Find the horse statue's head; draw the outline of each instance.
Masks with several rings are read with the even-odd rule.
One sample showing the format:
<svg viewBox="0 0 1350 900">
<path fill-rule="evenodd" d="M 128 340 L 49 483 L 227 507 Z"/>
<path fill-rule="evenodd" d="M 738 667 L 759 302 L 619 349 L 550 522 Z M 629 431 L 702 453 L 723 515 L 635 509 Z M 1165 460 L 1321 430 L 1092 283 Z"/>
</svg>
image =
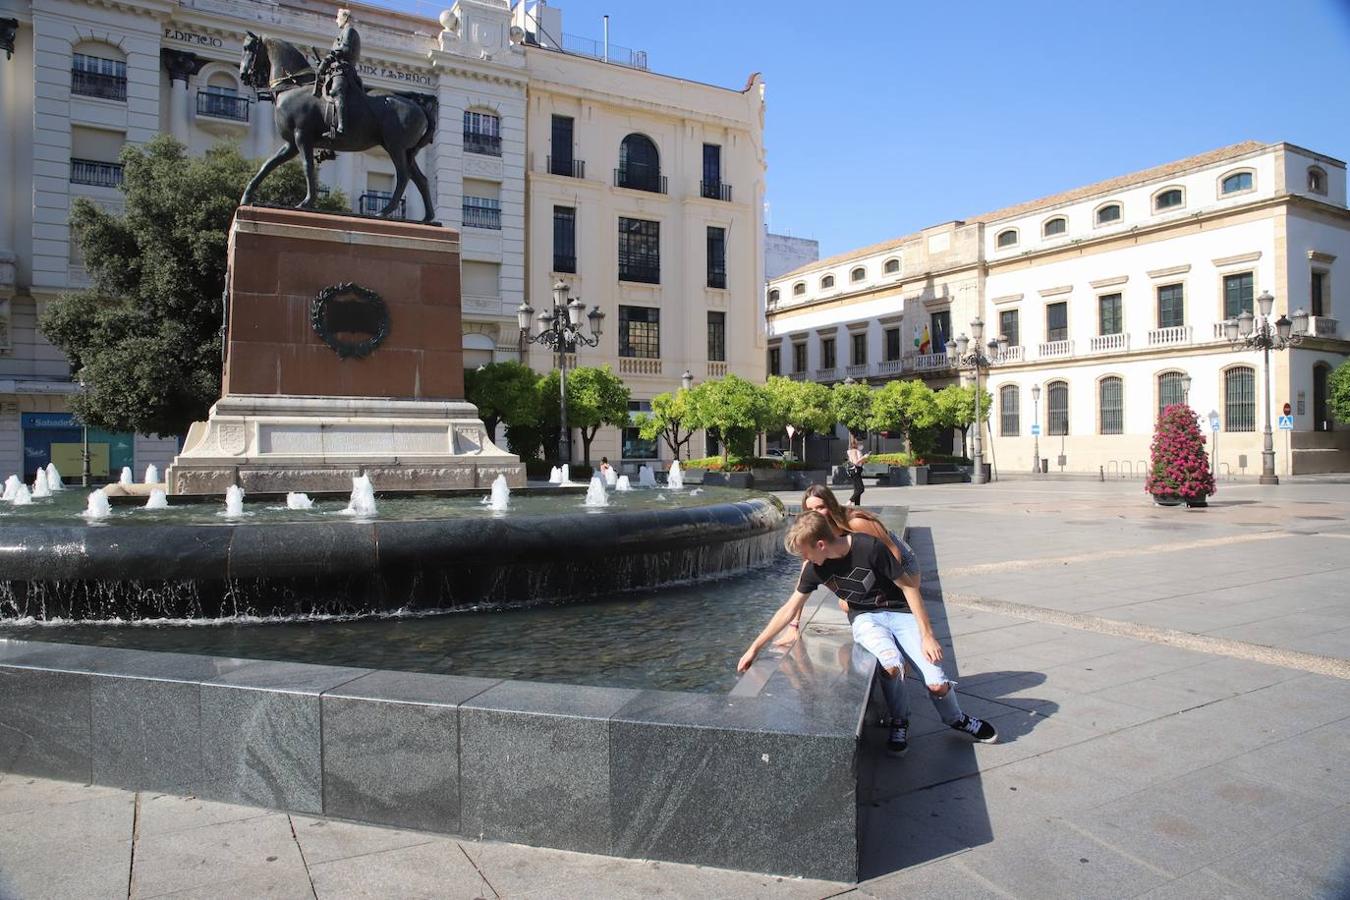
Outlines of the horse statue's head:
<svg viewBox="0 0 1350 900">
<path fill-rule="evenodd" d="M 239 74 L 243 83 L 255 88 L 266 87 L 269 79 L 270 63 L 266 47 L 261 37 L 251 32 L 247 32 L 247 36 L 242 46 Z"/>
</svg>

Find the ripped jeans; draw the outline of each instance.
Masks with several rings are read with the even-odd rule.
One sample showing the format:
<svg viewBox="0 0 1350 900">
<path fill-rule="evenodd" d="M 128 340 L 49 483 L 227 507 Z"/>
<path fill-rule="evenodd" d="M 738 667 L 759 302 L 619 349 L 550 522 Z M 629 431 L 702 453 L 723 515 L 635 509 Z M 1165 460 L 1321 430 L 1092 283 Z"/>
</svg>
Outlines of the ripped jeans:
<svg viewBox="0 0 1350 900">
<path fill-rule="evenodd" d="M 878 673 L 891 721 L 908 721 L 910 714 L 910 706 L 904 688 L 903 660 L 908 660 L 913 669 L 921 674 L 924 684 L 930 687 L 955 684 L 947 678 L 941 665 L 929 661 L 923 652 L 921 634 L 913 613 L 890 610 L 871 611 L 851 615 L 852 634 L 855 641 L 874 655 L 883 668 L 900 666 L 902 672 L 893 679 L 882 672 Z M 953 688 L 941 696 L 934 695 L 930 690 L 929 697 L 942 721 L 950 726 L 964 719 Z"/>
</svg>

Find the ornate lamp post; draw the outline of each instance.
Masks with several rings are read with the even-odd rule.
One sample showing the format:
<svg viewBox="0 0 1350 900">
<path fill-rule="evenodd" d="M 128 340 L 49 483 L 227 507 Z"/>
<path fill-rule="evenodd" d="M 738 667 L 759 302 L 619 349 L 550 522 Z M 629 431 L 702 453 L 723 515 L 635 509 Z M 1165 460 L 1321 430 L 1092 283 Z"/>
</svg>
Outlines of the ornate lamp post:
<svg viewBox="0 0 1350 900">
<path fill-rule="evenodd" d="M 1283 350 L 1301 343 L 1307 333 L 1308 315 L 1302 308 L 1296 310 L 1292 321 L 1283 315 L 1271 322 L 1274 298 L 1267 290 L 1256 299 L 1260 315 L 1255 317 L 1251 311 L 1243 311 L 1241 315 L 1225 321 L 1225 337 L 1236 348 L 1242 350 L 1261 350 L 1263 354 L 1263 383 L 1265 418 L 1263 439 L 1261 484 L 1279 484 L 1278 477 L 1275 473 L 1270 384 L 1270 350 Z"/>
<path fill-rule="evenodd" d="M 1033 431 L 1034 445 L 1033 474 L 1041 474 L 1041 458 L 1039 454 L 1039 429 L 1040 423 L 1038 409 L 1038 405 L 1041 389 L 1038 384 L 1033 384 L 1031 390 L 1033 401 Z"/>
<path fill-rule="evenodd" d="M 694 382 L 694 376 L 690 370 L 686 369 L 681 377 L 681 386 L 686 391 L 691 389 Z M 686 461 L 690 460 L 690 442 L 687 438 L 685 443 Z M 675 454 L 678 458 L 678 453 Z"/>
<path fill-rule="evenodd" d="M 596 348 L 602 335 L 604 313 L 597 308 L 585 315 L 586 306 L 579 297 L 568 301 L 570 286 L 559 280 L 552 288 L 552 308 L 538 313 L 539 334 L 530 335 L 530 323 L 535 311 L 526 301 L 517 310 L 519 328 L 522 342 L 541 344 L 558 354 L 558 367 L 560 375 L 560 421 L 561 429 L 560 454 L 564 462 L 571 462 L 570 430 L 567 423 L 566 372 L 568 354 L 576 354 L 577 344 Z M 589 320 L 591 336 L 585 335 L 582 330 L 583 316 Z"/>
<path fill-rule="evenodd" d="M 964 333 L 946 343 L 946 352 L 949 363 L 958 369 L 969 368 L 973 372 L 975 391 L 975 415 L 972 448 L 972 459 L 974 470 L 971 483 L 982 484 L 987 481 L 984 477 L 981 444 L 981 398 L 980 375 L 982 370 L 987 370 L 999 353 L 1006 351 L 1008 344 L 1007 336 L 1001 336 L 996 340 L 991 338 L 985 347 L 980 346 L 984 331 L 984 322 L 977 316 L 970 324 L 971 338 L 967 337 Z"/>
</svg>

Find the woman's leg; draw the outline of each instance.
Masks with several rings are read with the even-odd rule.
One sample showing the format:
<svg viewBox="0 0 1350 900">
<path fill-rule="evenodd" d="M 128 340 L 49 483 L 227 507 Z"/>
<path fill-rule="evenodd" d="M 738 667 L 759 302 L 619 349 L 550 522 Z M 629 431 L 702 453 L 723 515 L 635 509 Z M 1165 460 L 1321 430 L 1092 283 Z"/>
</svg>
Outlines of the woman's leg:
<svg viewBox="0 0 1350 900">
<path fill-rule="evenodd" d="M 849 502 L 852 505 L 856 506 L 860 505 L 862 495 L 864 491 L 864 487 L 861 467 L 857 467 L 851 476 L 854 490 Z"/>
</svg>

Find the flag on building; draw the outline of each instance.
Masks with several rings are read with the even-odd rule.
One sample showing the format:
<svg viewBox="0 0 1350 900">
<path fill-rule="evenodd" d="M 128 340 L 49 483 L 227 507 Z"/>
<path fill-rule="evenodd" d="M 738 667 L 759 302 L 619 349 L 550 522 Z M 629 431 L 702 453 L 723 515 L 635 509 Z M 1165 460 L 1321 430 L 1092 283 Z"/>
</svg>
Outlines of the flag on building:
<svg viewBox="0 0 1350 900">
<path fill-rule="evenodd" d="M 920 344 L 920 354 L 926 354 L 930 352 L 931 340 L 928 327 L 925 324 L 922 335 L 922 340 Z"/>
<path fill-rule="evenodd" d="M 913 343 L 916 350 L 921 347 L 921 333 L 919 324 L 916 322 L 914 326 L 914 332 Z"/>
</svg>

